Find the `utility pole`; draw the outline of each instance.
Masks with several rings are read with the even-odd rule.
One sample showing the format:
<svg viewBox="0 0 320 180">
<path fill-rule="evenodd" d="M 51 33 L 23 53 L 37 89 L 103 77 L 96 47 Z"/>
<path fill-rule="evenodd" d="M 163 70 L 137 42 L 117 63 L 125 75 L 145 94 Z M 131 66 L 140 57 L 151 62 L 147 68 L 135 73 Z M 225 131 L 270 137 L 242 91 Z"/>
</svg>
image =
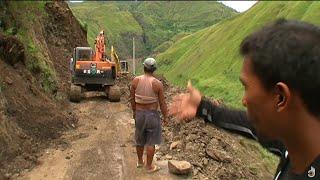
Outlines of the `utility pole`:
<svg viewBox="0 0 320 180">
<path fill-rule="evenodd" d="M 134 36 L 133 39 L 133 75 L 137 74 L 135 72 L 135 45 Z"/>
</svg>

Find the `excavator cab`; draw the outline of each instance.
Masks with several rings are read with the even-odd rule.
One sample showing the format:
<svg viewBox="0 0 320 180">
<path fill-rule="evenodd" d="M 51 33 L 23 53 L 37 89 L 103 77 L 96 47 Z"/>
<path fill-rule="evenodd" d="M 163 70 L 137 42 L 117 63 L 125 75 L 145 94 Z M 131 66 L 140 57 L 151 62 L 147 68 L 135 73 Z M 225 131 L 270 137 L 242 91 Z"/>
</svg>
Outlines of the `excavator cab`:
<svg viewBox="0 0 320 180">
<path fill-rule="evenodd" d="M 129 72 L 128 62 L 126 61 L 122 61 L 124 60 L 120 61 L 120 70 L 121 68 L 120 73 L 122 75 L 127 75 Z"/>
<path fill-rule="evenodd" d="M 77 48 L 76 49 L 75 54 L 75 58 L 79 61 L 87 61 L 91 60 L 91 56 L 92 57 L 94 52 L 93 52 L 92 48 L 88 47 L 84 47 L 80 48 L 81 47 Z"/>
</svg>

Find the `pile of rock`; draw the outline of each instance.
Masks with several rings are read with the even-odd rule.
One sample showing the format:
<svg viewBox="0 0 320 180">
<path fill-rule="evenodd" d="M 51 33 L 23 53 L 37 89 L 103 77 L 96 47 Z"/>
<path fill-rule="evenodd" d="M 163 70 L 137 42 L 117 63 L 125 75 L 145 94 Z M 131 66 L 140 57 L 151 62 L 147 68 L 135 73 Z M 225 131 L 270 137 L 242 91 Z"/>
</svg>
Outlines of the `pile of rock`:
<svg viewBox="0 0 320 180">
<path fill-rule="evenodd" d="M 167 126 L 163 127 L 163 137 L 164 141 L 162 145 L 156 149 L 156 158 L 159 160 L 168 160 L 168 167 L 170 172 L 176 174 L 188 174 L 194 179 L 272 179 L 276 166 L 270 168 L 270 164 L 267 166 L 260 149 L 258 149 L 256 143 L 251 142 L 240 136 L 231 134 L 214 126 L 207 124 L 201 119 L 194 119 L 187 123 L 177 123 L 174 119 L 170 119 Z M 185 89 L 173 87 L 169 84 L 163 76 L 161 76 L 161 80 L 166 84 L 165 89 L 165 94 L 169 104 L 174 96 L 182 93 L 186 93 Z M 220 104 L 224 102 L 219 101 Z"/>
<path fill-rule="evenodd" d="M 169 122 L 168 126 L 164 127 L 163 130 L 164 143 L 160 146 L 156 156 L 158 160 L 169 160 L 168 167 L 169 165 L 169 171 L 175 174 L 185 174 L 186 170 L 177 165 L 179 161 L 184 161 L 184 164 L 190 161 L 190 168 L 186 168 L 190 171 L 192 171 L 191 175 L 193 179 L 239 179 L 243 178 L 248 179 L 257 179 L 261 174 L 257 174 L 256 169 L 251 169 L 251 167 L 240 158 L 241 154 L 245 154 L 245 148 L 240 144 L 241 138 L 235 137 L 235 136 L 218 129 L 210 125 L 206 125 L 204 121 L 200 119 L 195 119 L 188 123 L 178 124 L 173 121 Z M 238 152 L 239 149 L 242 152 Z"/>
</svg>

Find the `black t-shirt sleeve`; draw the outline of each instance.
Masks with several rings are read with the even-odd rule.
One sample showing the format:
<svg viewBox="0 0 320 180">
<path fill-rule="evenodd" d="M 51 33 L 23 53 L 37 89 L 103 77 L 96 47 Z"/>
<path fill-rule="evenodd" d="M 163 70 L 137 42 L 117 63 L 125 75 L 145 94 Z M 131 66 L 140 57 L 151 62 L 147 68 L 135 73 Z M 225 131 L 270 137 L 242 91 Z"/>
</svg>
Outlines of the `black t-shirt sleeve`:
<svg viewBox="0 0 320 180">
<path fill-rule="evenodd" d="M 278 155 L 280 155 L 284 152 L 285 148 L 280 141 L 271 141 L 264 138 L 258 136 L 255 129 L 252 124 L 248 119 L 248 117 L 245 111 L 239 110 L 231 109 L 224 107 L 214 105 L 211 101 L 203 97 L 197 110 L 197 116 L 203 118 L 206 122 L 214 124 L 216 126 L 227 130 L 244 136 L 255 140 L 259 142 L 259 143 L 270 151 Z"/>
</svg>

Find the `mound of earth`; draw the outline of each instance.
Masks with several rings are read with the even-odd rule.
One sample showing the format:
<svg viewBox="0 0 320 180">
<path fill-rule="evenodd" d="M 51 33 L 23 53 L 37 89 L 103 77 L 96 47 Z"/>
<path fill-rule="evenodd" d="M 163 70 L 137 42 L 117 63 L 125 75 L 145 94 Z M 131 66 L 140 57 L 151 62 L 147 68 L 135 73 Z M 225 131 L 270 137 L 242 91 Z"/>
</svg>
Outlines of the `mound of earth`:
<svg viewBox="0 0 320 180">
<path fill-rule="evenodd" d="M 217 128 L 213 125 L 207 124 L 201 119 L 196 118 L 187 123 L 179 123 L 173 118 L 168 123 L 168 125 L 163 127 L 163 135 L 164 141 L 156 154 L 156 158 L 159 160 L 177 160 L 190 162 L 193 166 L 193 172 L 190 176 L 194 179 L 272 179 L 276 169 L 277 162 L 270 160 L 273 155 L 267 152 L 255 142 Z M 172 87 L 163 76 L 157 76 L 164 84 L 167 99 L 170 103 L 173 96 L 182 93 L 186 93 L 185 89 Z"/>
<path fill-rule="evenodd" d="M 25 169 L 29 169 L 38 164 L 37 158 L 41 155 L 41 151 L 53 143 L 60 144 L 59 138 L 63 131 L 76 127 L 77 120 L 77 116 L 71 112 L 67 98 L 67 93 L 69 85 L 69 60 L 71 56 L 73 48 L 77 46 L 88 46 L 85 30 L 80 25 L 73 15 L 65 2 L 33 2 L 36 4 L 28 4 L 28 2 L 19 2 L 1 1 L 0 8 L 0 179 L 10 178 L 12 174 L 18 173 Z M 42 79 L 46 75 L 39 71 L 30 70 L 26 63 L 43 61 L 57 76 L 57 90 L 51 94 L 45 91 L 41 83 Z M 25 21 L 27 16 L 34 18 L 32 23 Z M 21 8 L 16 7 L 22 3 L 27 4 Z M 30 47 L 31 46 L 36 53 L 31 54 Z M 42 60 L 36 55 L 41 54 Z M 41 3 L 45 4 L 41 10 Z M 56 96 L 60 93 L 63 96 Z"/>
</svg>

